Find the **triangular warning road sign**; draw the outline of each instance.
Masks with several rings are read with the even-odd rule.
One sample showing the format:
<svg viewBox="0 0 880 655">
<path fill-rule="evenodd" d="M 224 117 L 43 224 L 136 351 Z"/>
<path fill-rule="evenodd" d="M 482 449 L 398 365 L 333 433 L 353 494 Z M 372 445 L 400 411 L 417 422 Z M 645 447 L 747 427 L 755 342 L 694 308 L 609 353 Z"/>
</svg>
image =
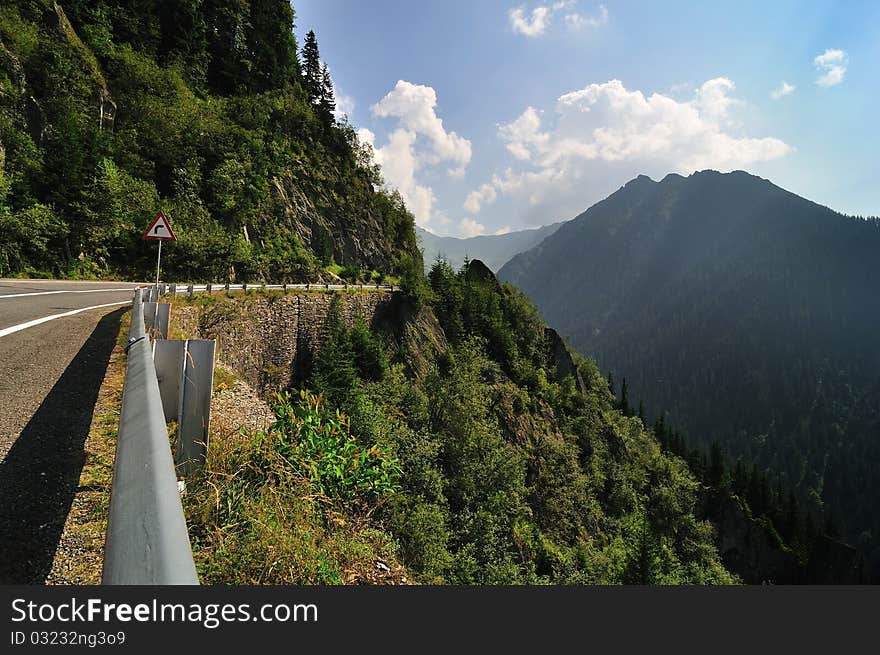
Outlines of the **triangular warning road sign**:
<svg viewBox="0 0 880 655">
<path fill-rule="evenodd" d="M 143 239 L 148 240 L 176 240 L 176 236 L 173 231 L 168 220 L 161 210 L 154 219 L 143 235 Z"/>
</svg>

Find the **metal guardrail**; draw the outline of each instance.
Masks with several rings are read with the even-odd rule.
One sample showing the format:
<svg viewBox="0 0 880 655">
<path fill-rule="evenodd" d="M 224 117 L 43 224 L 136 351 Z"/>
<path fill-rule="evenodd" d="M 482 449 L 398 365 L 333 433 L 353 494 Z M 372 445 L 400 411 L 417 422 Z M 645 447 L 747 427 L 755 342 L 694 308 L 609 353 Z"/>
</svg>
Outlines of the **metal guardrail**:
<svg viewBox="0 0 880 655">
<path fill-rule="evenodd" d="M 147 317 L 153 329 L 161 329 L 159 297 L 166 294 L 166 284 L 135 289 L 132 307 L 124 388 L 119 425 L 101 583 L 108 585 L 199 585 L 180 496 L 174 460 L 172 455 L 153 352 L 145 327 L 145 303 L 153 315 Z M 250 289 L 295 290 L 357 290 L 394 292 L 400 288 L 392 285 L 298 283 L 250 285 Z M 170 285 L 169 293 L 174 296 L 183 288 L 187 293 L 240 290 L 247 292 L 248 284 Z M 165 305 L 164 325 L 167 338 L 167 305 Z"/>
<path fill-rule="evenodd" d="M 137 289 L 134 294 L 131 317 L 124 388 L 113 477 L 102 579 L 104 585 L 182 585 L 199 583 L 194 563 L 180 496 L 150 343 L 145 331 L 142 289 Z"/>
<path fill-rule="evenodd" d="M 277 284 L 209 284 L 171 284 L 169 293 L 175 295 L 183 290 L 189 294 L 198 292 L 243 291 L 263 289 L 268 290 L 312 290 L 316 291 L 327 290 L 355 290 L 392 292 L 401 290 L 399 286 L 384 284 L 337 284 L 315 283 Z M 162 290 L 163 284 L 160 288 L 160 294 L 164 294 Z"/>
</svg>

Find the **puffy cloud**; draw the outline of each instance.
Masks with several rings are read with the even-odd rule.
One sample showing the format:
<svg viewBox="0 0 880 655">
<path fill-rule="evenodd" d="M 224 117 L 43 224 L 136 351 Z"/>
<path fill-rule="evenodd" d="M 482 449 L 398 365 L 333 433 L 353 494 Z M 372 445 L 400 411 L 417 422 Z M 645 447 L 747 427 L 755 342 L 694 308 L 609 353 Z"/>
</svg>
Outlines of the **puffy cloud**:
<svg viewBox="0 0 880 655">
<path fill-rule="evenodd" d="M 783 80 L 780 87 L 771 91 L 771 99 L 777 100 L 782 98 L 791 94 L 795 91 L 796 87 L 790 84 Z"/>
<path fill-rule="evenodd" d="M 536 108 L 528 107 L 516 120 L 499 126 L 498 133 L 512 155 L 526 166 L 525 170 L 509 169 L 490 183 L 495 190 L 525 202 L 525 222 L 537 223 L 569 218 L 641 172 L 661 177 L 669 172 L 686 173 L 707 168 L 731 170 L 782 157 L 792 149 L 787 144 L 774 137 L 755 138 L 738 134 L 734 112 L 740 103 L 732 94 L 735 88 L 733 81 L 722 77 L 706 81 L 686 100 L 677 100 L 659 92 L 647 96 L 638 90 L 628 90 L 619 79 L 588 86 L 561 96 L 556 100 L 555 122 L 548 121 Z M 488 196 L 481 187 L 476 193 L 481 198 Z"/>
<path fill-rule="evenodd" d="M 401 127 L 426 139 L 430 147 L 419 153 L 425 164 L 435 164 L 443 161 L 447 161 L 463 166 L 470 162 L 471 154 L 471 143 L 454 132 L 446 132 L 442 121 L 436 114 L 437 99 L 435 90 L 431 86 L 417 85 L 401 80 L 396 83 L 396 87 L 370 109 L 375 116 L 386 118 L 390 117 L 397 118 Z"/>
<path fill-rule="evenodd" d="M 399 80 L 392 91 L 370 108 L 375 117 L 397 119 L 396 128 L 390 133 L 387 143 L 376 149 L 374 133 L 361 129 L 358 133 L 361 140 L 374 146 L 375 160 L 381 167 L 387 184 L 398 189 L 420 225 L 426 225 L 430 222 L 433 206 L 436 200 L 431 187 L 418 183 L 417 174 L 423 169 L 443 163 L 451 163 L 450 176 L 461 177 L 471 158 L 471 143 L 454 132 L 447 132 L 436 113 L 437 97 L 434 88 Z"/>
<path fill-rule="evenodd" d="M 467 197 L 464 203 L 464 208 L 469 212 L 473 214 L 479 213 L 483 204 L 490 204 L 494 202 L 497 196 L 496 185 L 499 183 L 496 177 L 491 184 L 483 184 L 476 190 L 471 192 Z"/>
<path fill-rule="evenodd" d="M 508 14 L 511 26 L 514 32 L 531 37 L 538 36 L 544 33 L 548 24 L 551 11 L 549 7 L 541 6 L 533 9 L 529 18 L 526 14 L 523 8 L 511 9 Z"/>
<path fill-rule="evenodd" d="M 349 115 L 354 111 L 355 105 L 354 99 L 350 96 L 342 94 L 338 94 L 335 99 L 336 101 L 336 106 L 334 114 L 337 120 L 341 120 L 345 116 Z"/>
<path fill-rule="evenodd" d="M 375 140 L 375 134 L 370 130 L 366 128 L 359 128 L 356 133 L 360 142 L 365 144 L 369 144 L 370 146 L 374 146 Z"/>
<path fill-rule="evenodd" d="M 848 66 L 848 57 L 845 51 L 837 49 L 826 49 L 826 51 L 814 58 L 814 64 L 818 71 L 823 74 L 816 80 L 816 84 L 823 87 L 829 87 L 841 83 Z"/>
<path fill-rule="evenodd" d="M 501 137 L 507 144 L 508 151 L 518 159 L 528 161 L 531 157 L 531 146 L 539 148 L 546 145 L 549 140 L 549 135 L 540 131 L 541 123 L 541 114 L 531 106 L 524 111 L 522 115 L 511 123 L 499 126 L 498 130 Z"/>
<path fill-rule="evenodd" d="M 537 6 L 527 13 L 526 9 L 522 7 L 515 8 L 508 11 L 509 24 L 514 32 L 529 37 L 535 37 L 543 35 L 549 26 L 553 15 L 560 10 L 571 8 L 577 4 L 575 0 L 557 1 L 549 5 Z M 599 5 L 596 16 L 582 16 L 577 13 L 572 13 L 565 16 L 565 20 L 568 25 L 575 28 L 586 26 L 600 26 L 608 22 L 608 12 L 604 5 Z"/>
<path fill-rule="evenodd" d="M 632 161 L 655 161 L 675 170 L 692 170 L 712 166 L 724 168 L 777 158 L 790 150 L 786 144 L 775 138 L 736 138 L 724 130 L 731 124 L 730 109 L 737 101 L 729 95 L 735 84 L 725 77 L 706 81 L 689 101 L 681 102 L 657 93 L 646 97 L 640 90 L 630 91 L 618 80 L 589 85 L 583 89 L 562 95 L 557 102 L 558 125 L 551 131 L 541 131 L 541 118 L 531 106 L 511 124 L 499 126 L 499 135 L 518 158 L 536 161 L 543 169 L 559 166 L 568 167 L 579 160 Z"/>
<path fill-rule="evenodd" d="M 472 237 L 481 235 L 485 233 L 485 226 L 470 218 L 463 218 L 459 224 L 459 232 L 462 237 Z"/>
</svg>

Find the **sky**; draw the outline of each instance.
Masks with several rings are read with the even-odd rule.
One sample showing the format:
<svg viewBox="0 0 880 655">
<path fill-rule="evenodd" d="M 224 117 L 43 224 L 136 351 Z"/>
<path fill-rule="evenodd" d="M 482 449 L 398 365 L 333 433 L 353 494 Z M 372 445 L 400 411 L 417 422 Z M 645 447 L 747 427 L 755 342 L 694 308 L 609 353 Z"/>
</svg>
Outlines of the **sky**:
<svg viewBox="0 0 880 655">
<path fill-rule="evenodd" d="M 439 235 L 462 236 L 502 233 L 571 219 L 641 173 L 660 181 L 669 172 L 688 174 L 698 170 L 745 170 L 844 214 L 880 215 L 880 102 L 880 2 L 801 0 L 714 2 L 547 0 L 525 3 L 490 0 L 370 0 L 294 0 L 298 43 L 310 29 L 316 33 L 321 55 L 331 69 L 339 112 L 345 114 L 363 142 L 371 145 L 387 186 L 400 191 L 419 225 Z"/>
</svg>

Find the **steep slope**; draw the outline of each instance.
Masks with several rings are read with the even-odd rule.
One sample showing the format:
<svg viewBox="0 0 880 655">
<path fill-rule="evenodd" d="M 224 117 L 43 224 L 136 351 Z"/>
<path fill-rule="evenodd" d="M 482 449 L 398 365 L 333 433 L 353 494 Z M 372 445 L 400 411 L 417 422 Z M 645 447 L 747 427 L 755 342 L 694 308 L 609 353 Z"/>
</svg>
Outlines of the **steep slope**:
<svg viewBox="0 0 880 655">
<path fill-rule="evenodd" d="M 880 260 L 880 221 L 843 216 L 741 171 L 724 175 L 706 170 L 686 178 L 671 174 L 658 183 L 641 176 L 582 214 L 532 250 L 514 257 L 500 272 L 500 277 L 520 287 L 536 302 L 545 317 L 582 352 L 595 357 L 602 368 L 627 379 L 630 400 L 642 400 L 649 416 L 668 410 L 670 422 L 683 427 L 693 444 L 719 442 L 729 457 L 766 470 L 784 486 L 797 490 L 814 520 L 832 519 L 846 537 L 866 550 L 875 564 L 880 558 L 880 492 L 880 406 L 870 401 L 880 380 L 880 304 L 876 300 Z"/>
<path fill-rule="evenodd" d="M 556 231 L 562 223 L 556 223 L 538 228 L 513 232 L 501 235 L 484 235 L 468 238 L 442 237 L 416 226 L 416 234 L 423 252 L 423 258 L 426 270 L 429 270 L 438 256 L 446 259 L 455 267 L 461 266 L 466 258 L 480 260 L 493 271 L 497 271 L 516 254 L 523 252 L 537 245 L 545 238 Z"/>
<path fill-rule="evenodd" d="M 187 481 L 186 508 L 203 582 L 285 583 L 330 582 L 346 579 L 355 559 L 405 565 L 408 576 L 425 583 L 713 584 L 737 581 L 720 563 L 710 522 L 698 518 L 699 484 L 682 459 L 665 454 L 639 419 L 616 411 L 605 380 L 590 362 L 575 360 L 520 292 L 504 286 L 478 259 L 457 272 L 442 262 L 431 270 L 432 300 L 417 307 L 401 294 L 367 303 L 355 293 L 322 298 L 266 294 L 188 301 L 187 324 L 223 343 L 258 342 L 256 358 L 221 349 L 221 355 L 243 376 L 270 390 L 289 384 L 311 390 L 275 400 L 279 423 L 266 434 L 233 434 L 213 442 L 210 466 Z M 289 334 L 293 315 L 306 321 Z"/>
<path fill-rule="evenodd" d="M 144 279 L 154 264 L 155 246 L 145 244 L 139 237 L 160 207 L 170 217 L 179 239 L 165 250 L 165 272 L 179 278 L 261 280 L 313 279 L 324 269 L 347 267 L 350 278 L 364 273 L 397 274 L 421 267 L 411 218 L 398 194 L 383 193 L 378 170 L 348 124 L 334 119 L 332 87 L 323 79 L 316 38 L 309 36 L 301 64 L 293 31 L 295 14 L 287 0 L 176 2 L 13 0 L 0 8 L 0 275 L 107 276 Z"/>
</svg>

